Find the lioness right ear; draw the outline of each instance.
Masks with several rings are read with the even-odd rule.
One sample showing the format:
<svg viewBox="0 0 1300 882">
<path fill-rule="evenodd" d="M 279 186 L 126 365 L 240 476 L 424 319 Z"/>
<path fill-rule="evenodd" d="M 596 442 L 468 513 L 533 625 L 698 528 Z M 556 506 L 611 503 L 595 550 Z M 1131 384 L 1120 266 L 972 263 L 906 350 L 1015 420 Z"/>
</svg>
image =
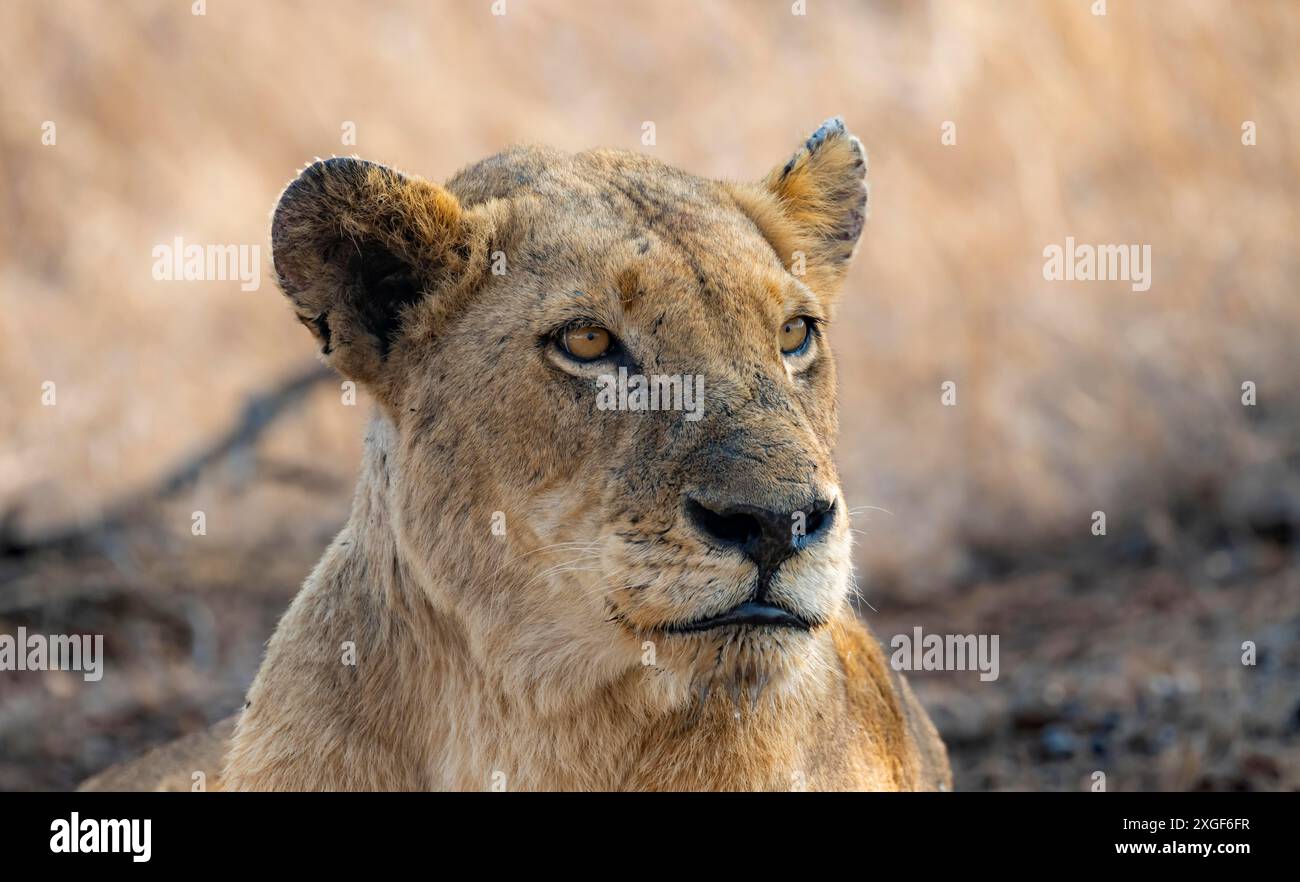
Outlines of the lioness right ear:
<svg viewBox="0 0 1300 882">
<path fill-rule="evenodd" d="M 473 235 L 456 198 L 443 187 L 355 157 L 316 161 L 301 172 L 282 194 L 273 216 L 271 234 L 273 260 L 280 287 L 290 299 L 301 322 L 318 338 L 324 358 L 344 375 L 373 386 L 383 385 L 385 364 L 401 335 L 404 315 L 412 305 L 463 276 L 473 253 Z"/>
<path fill-rule="evenodd" d="M 790 272 L 803 277 L 810 287 L 829 296 L 838 290 L 862 232 L 867 211 L 866 155 L 860 140 L 849 133 L 840 117 L 832 117 L 824 122 L 787 161 L 777 166 L 757 185 L 732 185 L 732 192 L 741 208 L 748 213 Z"/>
</svg>

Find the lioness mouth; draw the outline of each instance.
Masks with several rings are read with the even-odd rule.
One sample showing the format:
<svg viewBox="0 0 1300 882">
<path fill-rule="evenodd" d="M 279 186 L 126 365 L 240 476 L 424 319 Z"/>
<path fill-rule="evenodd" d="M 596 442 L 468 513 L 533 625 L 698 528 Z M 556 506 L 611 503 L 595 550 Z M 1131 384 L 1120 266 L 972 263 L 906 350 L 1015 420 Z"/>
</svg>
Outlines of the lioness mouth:
<svg viewBox="0 0 1300 882">
<path fill-rule="evenodd" d="M 728 626 L 765 626 L 794 628 L 807 631 L 812 629 L 810 623 L 785 609 L 766 603 L 747 601 L 720 614 L 691 622 L 667 626 L 664 630 L 671 633 L 686 633 L 703 631 Z"/>
</svg>

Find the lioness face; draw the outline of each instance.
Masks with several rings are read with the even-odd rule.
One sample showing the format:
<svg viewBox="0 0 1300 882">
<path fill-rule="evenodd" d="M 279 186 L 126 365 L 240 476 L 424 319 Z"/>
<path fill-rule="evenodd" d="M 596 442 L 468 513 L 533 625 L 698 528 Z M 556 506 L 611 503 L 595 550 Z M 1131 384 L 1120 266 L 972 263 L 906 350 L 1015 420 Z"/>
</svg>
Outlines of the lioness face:
<svg viewBox="0 0 1300 882">
<path fill-rule="evenodd" d="M 570 156 L 534 149 L 510 151 L 461 172 L 444 188 L 357 160 L 333 160 L 310 167 L 285 191 L 272 226 L 275 258 L 282 285 L 334 365 L 373 389 L 389 426 L 381 467 L 400 557 L 438 608 L 460 620 L 480 661 L 537 699 L 541 682 L 560 694 L 641 676 L 674 701 L 719 682 L 751 689 L 796 681 L 789 675 L 817 662 L 816 636 L 845 605 L 850 575 L 848 518 L 831 454 L 836 423 L 834 366 L 827 338 L 835 294 L 863 224 L 865 160 L 859 143 L 832 119 L 759 185 L 720 184 L 688 175 L 641 156 L 607 150 Z"/>
</svg>

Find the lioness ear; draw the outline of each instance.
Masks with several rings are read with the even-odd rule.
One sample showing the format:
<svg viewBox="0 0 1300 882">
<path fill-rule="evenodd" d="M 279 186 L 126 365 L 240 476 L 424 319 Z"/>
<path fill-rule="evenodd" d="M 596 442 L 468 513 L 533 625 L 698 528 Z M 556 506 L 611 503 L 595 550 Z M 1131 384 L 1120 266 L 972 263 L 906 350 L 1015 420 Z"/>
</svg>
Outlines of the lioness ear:
<svg viewBox="0 0 1300 882">
<path fill-rule="evenodd" d="M 285 189 L 275 210 L 271 230 L 273 261 L 281 288 L 292 302 L 299 319 L 317 336 L 324 359 L 346 376 L 373 385 L 380 383 L 384 365 L 401 332 L 404 310 L 462 275 L 471 256 L 471 235 L 457 199 L 442 187 L 377 164 L 353 158 L 335 158 L 311 164 Z"/>
<path fill-rule="evenodd" d="M 757 186 L 735 186 L 732 191 L 773 246 L 786 267 L 795 275 L 807 275 L 810 287 L 832 292 L 842 279 L 862 231 L 867 211 L 866 154 L 859 139 L 848 132 L 841 118 L 835 116 L 823 123 L 788 161 L 772 170 Z"/>
</svg>

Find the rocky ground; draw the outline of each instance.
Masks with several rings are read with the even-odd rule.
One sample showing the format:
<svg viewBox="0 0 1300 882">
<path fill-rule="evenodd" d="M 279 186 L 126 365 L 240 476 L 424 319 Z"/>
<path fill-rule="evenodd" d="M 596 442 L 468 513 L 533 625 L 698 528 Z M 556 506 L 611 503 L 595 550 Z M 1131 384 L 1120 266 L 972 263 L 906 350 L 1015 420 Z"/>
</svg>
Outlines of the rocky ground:
<svg viewBox="0 0 1300 882">
<path fill-rule="evenodd" d="M 1001 651 L 999 680 L 982 683 L 975 672 L 914 673 L 912 680 L 949 746 L 957 787 L 967 790 L 1083 790 L 1093 787 L 1095 773 L 1103 772 L 1107 790 L 1300 790 L 1300 576 L 1294 549 L 1262 544 L 1251 551 L 1248 568 L 1235 573 L 1219 551 L 1187 567 L 1134 567 L 1095 576 L 1067 570 L 1045 570 L 954 588 L 940 602 L 899 610 L 886 607 L 872 621 L 882 642 L 921 623 L 928 633 L 999 633 Z M 1255 664 L 1243 664 L 1243 642 L 1256 644 Z"/>
</svg>

